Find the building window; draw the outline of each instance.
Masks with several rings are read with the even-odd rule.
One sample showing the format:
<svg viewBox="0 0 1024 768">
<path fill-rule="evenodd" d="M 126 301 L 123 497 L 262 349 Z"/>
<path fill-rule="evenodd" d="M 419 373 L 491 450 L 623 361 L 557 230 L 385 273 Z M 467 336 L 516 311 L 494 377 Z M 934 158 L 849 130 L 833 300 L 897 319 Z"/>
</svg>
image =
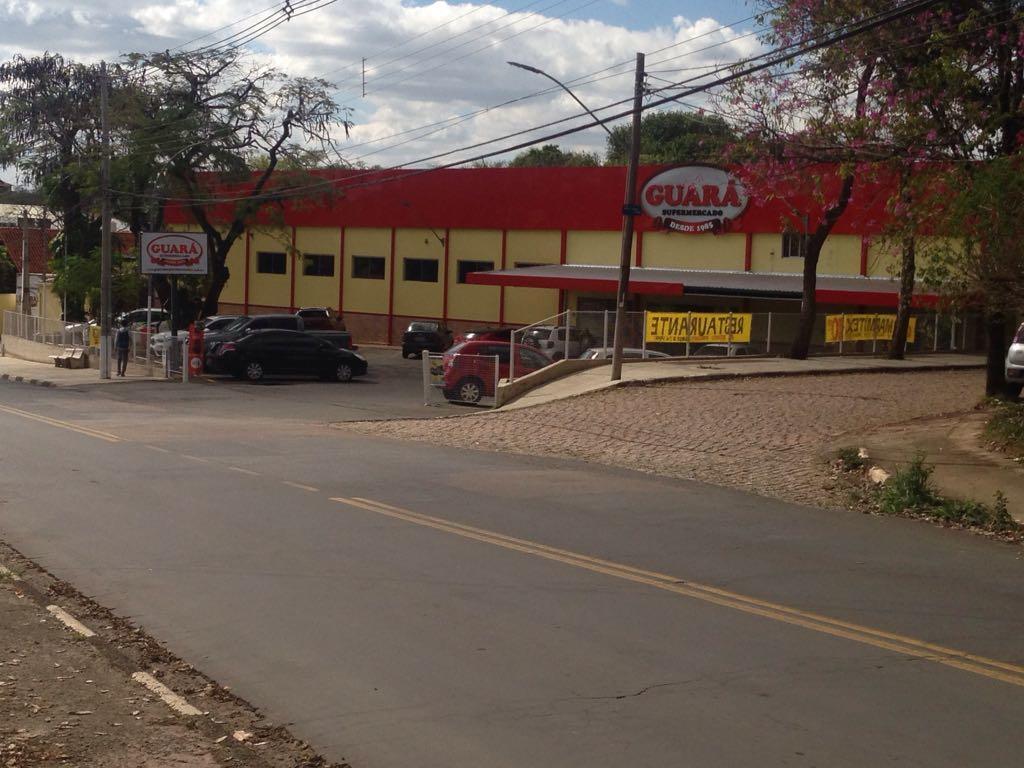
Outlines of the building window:
<svg viewBox="0 0 1024 768">
<path fill-rule="evenodd" d="M 782 251 L 782 258 L 802 258 L 806 256 L 807 248 L 808 235 L 801 233 L 787 232 L 783 234 Z"/>
<path fill-rule="evenodd" d="M 494 262 L 488 261 L 467 261 L 459 260 L 457 263 L 457 283 L 462 284 L 467 283 L 467 275 L 474 272 L 481 272 L 492 271 L 494 268 Z"/>
<path fill-rule="evenodd" d="M 429 282 L 438 282 L 438 261 L 434 259 L 403 258 L 404 270 L 404 281 Z"/>
<path fill-rule="evenodd" d="M 286 254 L 282 252 L 258 252 L 257 257 L 257 272 L 267 274 L 286 274 L 287 270 L 287 263 Z"/>
<path fill-rule="evenodd" d="M 335 257 L 330 254 L 308 254 L 303 256 L 303 274 L 306 276 L 324 276 L 333 277 L 334 273 Z"/>
<path fill-rule="evenodd" d="M 385 276 L 385 258 L 381 257 L 359 256 L 353 256 L 352 261 L 352 278 L 383 280 Z"/>
</svg>

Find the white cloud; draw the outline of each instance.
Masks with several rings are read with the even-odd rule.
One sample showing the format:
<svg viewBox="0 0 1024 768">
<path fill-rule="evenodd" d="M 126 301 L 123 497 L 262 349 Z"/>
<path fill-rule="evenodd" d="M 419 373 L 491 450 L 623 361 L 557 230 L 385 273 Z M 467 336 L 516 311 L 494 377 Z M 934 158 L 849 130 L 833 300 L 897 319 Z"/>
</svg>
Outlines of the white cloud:
<svg viewBox="0 0 1024 768">
<path fill-rule="evenodd" d="M 260 39 L 261 54 L 290 75 L 325 76 L 338 84 L 338 98 L 355 111 L 352 138 L 338 142 L 344 155 L 382 164 L 405 162 L 579 113 L 579 107 L 561 90 L 475 117 L 416 142 L 409 135 L 383 140 L 393 134 L 474 111 L 544 89 L 553 85 L 543 77 L 509 67 L 506 60 L 525 61 L 568 83 L 595 71 L 600 73 L 571 87 L 591 109 L 630 97 L 635 51 L 649 51 L 647 69 L 667 80 L 686 78 L 694 66 L 733 61 L 758 50 L 755 38 L 739 38 L 746 30 L 723 30 L 715 20 L 674 18 L 671 23 L 637 32 L 594 20 L 567 20 L 553 15 L 570 6 L 550 0 L 532 5 L 533 11 L 511 14 L 496 6 L 439 1 L 415 6 L 401 0 L 362 0 L 357 9 L 343 0 L 279 26 Z M 166 0 L 78 0 L 73 11 L 65 0 L 8 0 L 0 6 L 0 57 L 54 50 L 81 60 L 113 59 L 120 53 L 170 48 L 255 13 L 251 0 Z M 604 131 L 596 127 L 557 143 L 599 152 L 604 150 Z M 208 44 L 263 18 L 257 15 L 241 25 L 199 41 Z M 364 56 L 366 63 L 366 98 L 362 98 Z"/>
</svg>

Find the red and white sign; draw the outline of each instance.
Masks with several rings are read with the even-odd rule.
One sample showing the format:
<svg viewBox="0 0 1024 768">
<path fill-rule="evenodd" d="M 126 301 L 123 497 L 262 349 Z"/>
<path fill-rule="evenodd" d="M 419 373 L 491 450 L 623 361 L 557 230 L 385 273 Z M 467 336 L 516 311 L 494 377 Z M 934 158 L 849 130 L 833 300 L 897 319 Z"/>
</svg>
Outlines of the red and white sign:
<svg viewBox="0 0 1024 768">
<path fill-rule="evenodd" d="M 725 170 L 704 166 L 686 166 L 668 169 L 652 177 L 643 187 L 641 200 L 644 212 L 653 218 L 658 226 L 685 233 L 719 232 L 727 228 L 727 223 L 741 215 L 748 205 L 748 195 L 741 182 Z"/>
<path fill-rule="evenodd" d="M 204 233 L 164 232 L 166 233 L 142 233 L 141 238 L 141 273 L 146 274 L 167 274 L 204 275 L 208 274 L 208 236 Z"/>
</svg>

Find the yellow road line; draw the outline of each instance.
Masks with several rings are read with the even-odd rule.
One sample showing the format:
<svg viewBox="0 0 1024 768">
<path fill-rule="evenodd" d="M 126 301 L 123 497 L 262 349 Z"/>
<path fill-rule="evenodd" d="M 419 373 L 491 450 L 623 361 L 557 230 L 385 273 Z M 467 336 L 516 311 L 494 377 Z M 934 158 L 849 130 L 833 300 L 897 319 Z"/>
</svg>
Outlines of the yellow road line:
<svg viewBox="0 0 1024 768">
<path fill-rule="evenodd" d="M 121 438 L 113 434 L 76 424 L 7 406 L 0 405 L 0 411 L 45 424 L 109 442 L 121 442 Z"/>
<path fill-rule="evenodd" d="M 248 469 L 235 466 L 227 466 L 229 470 L 253 476 L 259 476 L 260 473 Z"/>
<path fill-rule="evenodd" d="M 318 492 L 320 489 L 307 485 L 286 480 L 282 481 L 285 485 L 302 490 L 309 492 Z"/>
<path fill-rule="evenodd" d="M 1024 687 L 1024 667 L 976 655 L 909 637 L 872 628 L 744 595 L 715 587 L 685 581 L 676 577 L 633 567 L 431 516 L 361 497 L 347 498 L 334 497 L 333 501 L 463 537 L 652 587 L 709 603 L 913 657 L 923 659 L 1018 686 Z"/>
</svg>

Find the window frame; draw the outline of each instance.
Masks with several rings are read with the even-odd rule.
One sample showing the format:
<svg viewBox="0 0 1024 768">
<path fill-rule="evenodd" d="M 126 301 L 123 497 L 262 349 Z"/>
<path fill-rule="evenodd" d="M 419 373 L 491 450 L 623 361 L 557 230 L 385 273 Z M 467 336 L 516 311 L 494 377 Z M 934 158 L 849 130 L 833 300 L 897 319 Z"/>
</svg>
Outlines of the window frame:
<svg viewBox="0 0 1024 768">
<path fill-rule="evenodd" d="M 351 279 L 384 280 L 386 276 L 387 266 L 385 257 L 362 255 L 353 255 L 351 258 L 352 263 L 351 268 Z M 379 276 L 376 269 L 367 269 L 363 270 L 359 269 L 360 265 L 366 267 L 373 266 L 373 267 L 380 266 Z M 365 274 L 357 274 L 361 271 L 365 272 Z"/>
<path fill-rule="evenodd" d="M 257 257 L 256 272 L 259 274 L 286 275 L 288 262 L 287 253 L 283 252 L 269 251 L 257 251 Z M 269 266 L 277 266 L 277 257 L 280 257 L 280 270 L 276 269 L 265 269 L 265 257 L 274 257 L 273 263 Z"/>
<path fill-rule="evenodd" d="M 793 232 L 783 232 L 782 237 L 781 258 L 806 258 L 809 235 L 805 233 Z"/>
<path fill-rule="evenodd" d="M 457 284 L 469 284 L 466 279 L 468 275 L 477 272 L 482 272 L 493 271 L 496 263 L 492 261 L 469 259 L 459 259 L 456 264 L 457 270 L 456 280 Z M 467 271 L 468 265 L 474 265 L 475 268 Z"/>
<path fill-rule="evenodd" d="M 412 282 L 435 283 L 439 282 L 439 260 L 435 258 L 403 257 L 403 270 L 402 274 L 404 282 Z M 419 274 L 413 273 L 422 270 L 427 264 L 432 265 L 433 279 L 428 279 Z M 415 265 L 415 270 L 410 271 L 410 267 Z M 430 271 L 428 268 L 427 272 L 429 276 Z"/>
<path fill-rule="evenodd" d="M 336 258 L 334 254 L 304 254 L 302 255 L 303 261 L 303 276 L 312 277 L 335 277 L 335 266 Z M 323 265 L 329 265 L 329 272 L 322 271 Z M 318 264 L 318 269 L 311 272 L 310 267 Z"/>
</svg>

